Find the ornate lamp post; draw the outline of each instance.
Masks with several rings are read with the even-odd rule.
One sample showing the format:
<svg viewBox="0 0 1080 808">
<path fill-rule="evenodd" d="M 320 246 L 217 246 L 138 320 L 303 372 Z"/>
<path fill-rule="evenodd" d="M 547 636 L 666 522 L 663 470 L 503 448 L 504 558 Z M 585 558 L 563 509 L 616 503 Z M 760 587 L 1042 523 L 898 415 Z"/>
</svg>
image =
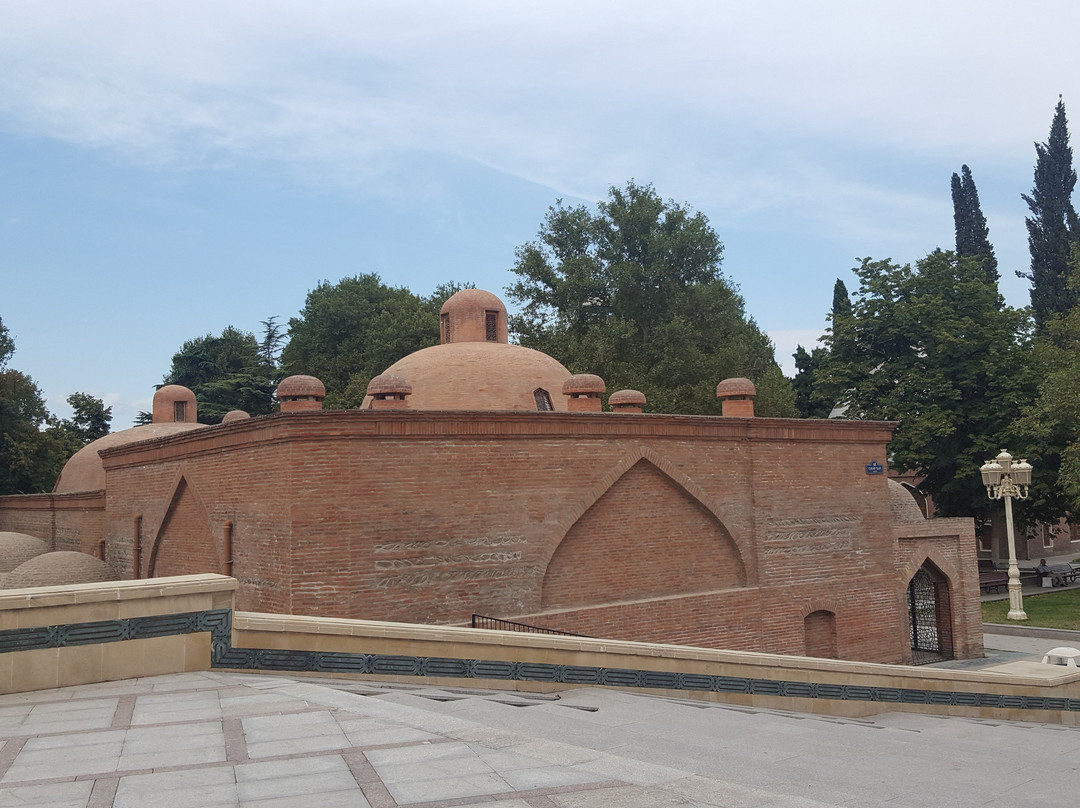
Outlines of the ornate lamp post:
<svg viewBox="0 0 1080 808">
<path fill-rule="evenodd" d="M 1027 616 L 1023 609 L 1022 593 L 1015 550 L 1012 504 L 1012 498 L 1027 499 L 1032 473 L 1032 467 L 1025 459 L 1015 464 L 1011 455 L 1003 449 L 995 459 L 986 462 L 980 469 L 983 482 L 991 499 L 1005 499 L 1006 525 L 1009 554 L 1008 583 L 1010 606 L 1007 618 L 1011 620 L 1026 620 Z"/>
</svg>

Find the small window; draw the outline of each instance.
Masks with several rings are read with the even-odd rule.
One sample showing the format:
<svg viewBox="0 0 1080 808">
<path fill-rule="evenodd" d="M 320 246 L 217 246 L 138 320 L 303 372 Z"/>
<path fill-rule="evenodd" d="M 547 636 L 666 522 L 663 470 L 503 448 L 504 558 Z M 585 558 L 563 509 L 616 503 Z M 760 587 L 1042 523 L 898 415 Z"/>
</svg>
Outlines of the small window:
<svg viewBox="0 0 1080 808">
<path fill-rule="evenodd" d="M 493 311 L 486 311 L 485 318 L 485 329 L 486 341 L 498 342 L 497 317 L 497 312 Z"/>
<path fill-rule="evenodd" d="M 542 388 L 538 388 L 534 390 L 534 398 L 538 412 L 553 411 L 553 408 L 550 396 L 548 392 Z"/>
<path fill-rule="evenodd" d="M 442 313 L 440 317 L 442 333 L 442 342 L 445 344 L 451 342 L 450 318 L 448 313 Z"/>
<path fill-rule="evenodd" d="M 174 422 L 178 422 L 181 423 L 186 421 L 186 401 L 174 401 Z"/>
</svg>

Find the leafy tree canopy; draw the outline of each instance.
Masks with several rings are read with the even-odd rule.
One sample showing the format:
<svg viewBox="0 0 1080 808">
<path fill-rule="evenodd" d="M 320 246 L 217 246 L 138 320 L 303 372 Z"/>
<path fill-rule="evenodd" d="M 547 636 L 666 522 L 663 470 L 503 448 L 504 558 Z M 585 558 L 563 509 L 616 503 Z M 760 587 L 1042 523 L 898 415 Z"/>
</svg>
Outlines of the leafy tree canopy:
<svg viewBox="0 0 1080 808">
<path fill-rule="evenodd" d="M 959 257 L 975 257 L 982 261 L 988 283 L 996 284 L 999 279 L 997 260 L 992 245 L 989 240 L 989 230 L 979 202 L 978 192 L 968 166 L 963 164 L 960 175 L 953 174 L 951 179 L 955 232 L 955 251 Z"/>
<path fill-rule="evenodd" d="M 63 420 L 61 426 L 80 447 L 109 434 L 112 415 L 111 407 L 106 407 L 101 399 L 85 393 L 78 392 L 68 396 L 67 401 L 73 412 L 72 418 Z"/>
<path fill-rule="evenodd" d="M 609 389 L 634 388 L 646 394 L 652 412 L 719 413 L 714 386 L 725 377 L 744 376 L 754 380 L 758 392 L 756 408 L 760 415 L 794 416 L 794 392 L 775 362 L 772 343 L 745 314 L 742 299 L 720 273 L 723 246 L 704 215 L 660 198 L 652 187 L 631 182 L 624 188 L 612 188 L 595 213 L 584 207 L 564 207 L 560 201 L 550 209 L 536 240 L 519 248 L 513 270 L 519 279 L 506 290 L 510 299 L 523 307 L 509 323 L 521 344 L 551 354 L 574 372 L 593 372 L 603 377 Z"/>
<path fill-rule="evenodd" d="M 421 298 L 405 288 L 385 286 L 377 274 L 363 274 L 331 284 L 325 281 L 309 293 L 300 316 L 289 320 L 289 341 L 282 353 L 282 362 L 287 372 L 313 375 L 322 381 L 327 391 L 325 406 L 332 409 L 358 407 L 365 397 L 368 381 L 404 356 L 439 342 L 439 310 L 448 297 L 466 286 L 453 282 L 439 286 L 431 296 Z"/>
<path fill-rule="evenodd" d="M 1023 197 L 1032 215 L 1026 219 L 1031 257 L 1031 272 L 1017 274 L 1032 281 L 1031 300 L 1037 333 L 1045 333 L 1048 322 L 1055 314 L 1065 314 L 1078 303 L 1080 290 L 1069 282 L 1071 271 L 1069 260 L 1071 244 L 1080 234 L 1080 226 L 1071 199 L 1077 176 L 1073 166 L 1064 104 L 1059 98 L 1047 143 L 1036 145 L 1037 156 L 1032 193 Z"/>
<path fill-rule="evenodd" d="M 47 411 L 42 393 L 31 377 L 19 371 L 5 367 L 16 347 L 7 329 L 0 319 L 0 495 L 50 491 L 65 462 L 82 444 Z"/>
<path fill-rule="evenodd" d="M 919 261 L 915 268 L 865 258 L 855 271 L 861 282 L 850 321 L 850 343 L 845 351 L 830 353 L 823 372 L 829 382 L 845 388 L 850 417 L 899 421 L 888 450 L 892 467 L 924 476 L 919 489 L 932 496 L 941 515 L 983 515 L 991 507 L 979 480 L 978 467 L 1003 446 L 1017 447 L 1009 427 L 1018 404 L 1033 395 L 1034 379 L 1025 360 L 1022 339 L 1029 328 L 1026 311 L 1005 307 L 995 284 L 988 282 L 982 261 L 938 250 Z M 831 347 L 836 343 L 836 329 L 824 339 Z"/>
<path fill-rule="evenodd" d="M 193 390 L 199 405 L 199 422 L 209 424 L 219 423 L 227 412 L 234 409 L 244 410 L 253 416 L 267 414 L 274 411 L 273 395 L 280 374 L 273 358 L 278 335 L 273 330 L 275 317 L 263 324 L 267 332 L 262 342 L 257 341 L 254 335 L 228 325 L 218 337 L 210 334 L 187 341 L 173 357 L 171 369 L 162 383 L 181 385 Z"/>
</svg>

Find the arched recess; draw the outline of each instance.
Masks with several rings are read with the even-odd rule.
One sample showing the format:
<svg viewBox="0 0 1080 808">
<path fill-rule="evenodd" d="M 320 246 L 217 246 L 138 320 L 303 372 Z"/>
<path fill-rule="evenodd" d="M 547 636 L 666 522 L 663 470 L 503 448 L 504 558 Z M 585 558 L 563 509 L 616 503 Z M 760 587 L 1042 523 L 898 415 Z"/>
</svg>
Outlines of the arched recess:
<svg viewBox="0 0 1080 808">
<path fill-rule="evenodd" d="M 205 507 L 196 490 L 181 472 L 174 483 L 162 518 L 152 541 L 146 577 L 156 577 L 213 572 L 220 572 L 222 566 L 219 552 L 213 537 L 209 518 Z"/>
<path fill-rule="evenodd" d="M 804 642 L 804 652 L 806 656 L 833 659 L 838 658 L 838 652 L 836 618 L 834 611 L 823 609 L 818 609 L 804 616 L 803 620 Z"/>
<path fill-rule="evenodd" d="M 907 584 L 906 595 L 909 636 L 913 664 L 924 664 L 954 658 L 952 599 L 952 587 L 948 576 L 928 557 L 911 577 Z"/>
<path fill-rule="evenodd" d="M 699 488 L 681 474 L 682 481 L 643 453 L 627 466 L 625 460 L 616 467 L 617 475 L 602 482 L 602 491 L 591 491 L 592 501 L 581 509 L 558 543 L 547 565 L 541 597 L 543 609 L 571 608 L 653 597 L 696 593 L 747 585 L 746 567 L 740 549 L 714 511 L 690 488 Z"/>
</svg>

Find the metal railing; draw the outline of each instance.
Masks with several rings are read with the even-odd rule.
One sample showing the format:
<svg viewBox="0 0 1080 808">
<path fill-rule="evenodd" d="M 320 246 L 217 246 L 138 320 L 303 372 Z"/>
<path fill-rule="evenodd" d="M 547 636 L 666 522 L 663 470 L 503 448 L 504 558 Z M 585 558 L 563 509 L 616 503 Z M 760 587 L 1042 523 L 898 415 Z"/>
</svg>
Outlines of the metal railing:
<svg viewBox="0 0 1080 808">
<path fill-rule="evenodd" d="M 519 632 L 580 637 L 588 637 L 588 635 L 579 634 L 536 626 L 488 616 L 473 614 L 471 624 L 472 628 L 499 630 Z"/>
</svg>

